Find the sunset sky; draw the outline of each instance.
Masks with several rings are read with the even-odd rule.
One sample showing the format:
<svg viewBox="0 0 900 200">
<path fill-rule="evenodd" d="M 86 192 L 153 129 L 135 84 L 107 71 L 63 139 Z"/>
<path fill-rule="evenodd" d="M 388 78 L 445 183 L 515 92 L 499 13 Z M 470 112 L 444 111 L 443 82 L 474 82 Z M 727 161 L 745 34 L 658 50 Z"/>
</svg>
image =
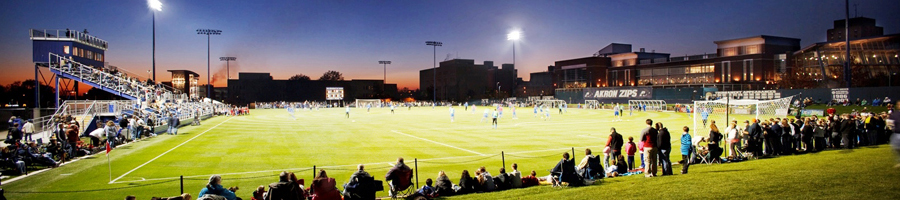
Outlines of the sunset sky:
<svg viewBox="0 0 900 200">
<path fill-rule="evenodd" d="M 760 35 L 770 35 L 800 38 L 802 47 L 825 40 L 826 30 L 832 27 L 833 21 L 844 17 L 844 0 L 674 1 L 594 0 L 590 1 L 381 1 L 281 1 L 195 0 L 185 1 L 163 0 L 163 9 L 156 14 L 157 78 L 168 82 L 170 69 L 187 69 L 201 74 L 201 83 L 206 81 L 206 35 L 196 35 L 196 29 L 220 29 L 222 34 L 211 37 L 211 69 L 224 77 L 225 62 L 219 61 L 222 56 L 238 57 L 231 65 L 232 78 L 236 78 L 238 72 L 269 72 L 278 80 L 302 73 L 316 79 L 329 69 L 343 72 L 345 79 L 382 79 L 382 68 L 378 60 L 389 60 L 387 82 L 396 83 L 401 87 L 418 88 L 418 71 L 432 67 L 432 47 L 424 45 L 429 40 L 444 42 L 437 49 L 437 61 L 451 58 L 474 59 L 477 64 L 489 59 L 497 65 L 513 62 L 512 42 L 506 40 L 506 33 L 520 29 L 524 37 L 516 44 L 517 74 L 527 81 L 529 73 L 545 70 L 556 61 L 589 56 L 609 43 L 633 43 L 633 51 L 644 48 L 678 56 L 688 54 L 715 53 L 714 41 Z M 0 1 L 0 85 L 33 78 L 32 46 L 27 33 L 29 28 L 87 30 L 92 34 L 109 42 L 106 60 L 110 64 L 144 77 L 151 67 L 152 13 L 145 0 L 11 1 Z M 900 33 L 900 0 L 851 0 L 851 14 L 874 18 L 887 34 Z M 216 78 L 215 86 L 225 86 L 224 78 Z"/>
</svg>

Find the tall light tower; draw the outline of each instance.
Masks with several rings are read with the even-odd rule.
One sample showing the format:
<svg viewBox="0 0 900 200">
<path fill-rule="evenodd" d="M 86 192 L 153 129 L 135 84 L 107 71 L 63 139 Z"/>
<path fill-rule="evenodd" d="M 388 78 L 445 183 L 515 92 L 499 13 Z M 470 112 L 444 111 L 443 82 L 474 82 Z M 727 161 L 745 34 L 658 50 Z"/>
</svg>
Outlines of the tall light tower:
<svg viewBox="0 0 900 200">
<path fill-rule="evenodd" d="M 212 86 L 210 81 L 210 77 L 213 75 L 210 72 L 210 63 L 209 59 L 210 51 L 210 35 L 220 35 L 222 31 L 221 30 L 207 29 L 197 29 L 197 34 L 203 35 L 207 35 L 208 49 L 207 47 L 208 52 L 207 61 L 208 62 L 207 69 L 208 74 L 207 79 L 208 79 L 207 90 L 207 98 L 213 99 L 212 98 Z"/>
<path fill-rule="evenodd" d="M 512 40 L 513 42 L 513 66 L 515 67 L 515 45 L 517 41 L 521 38 L 521 32 L 519 31 L 513 31 L 507 35 L 507 40 Z"/>
<path fill-rule="evenodd" d="M 426 45 L 431 46 L 433 46 L 433 103 L 436 103 L 436 89 L 437 91 L 436 84 L 436 47 L 438 46 L 442 46 L 442 42 L 432 41 L 426 41 Z"/>
<path fill-rule="evenodd" d="M 379 64 L 382 64 L 384 67 L 384 76 L 383 80 L 382 91 L 383 95 L 384 95 L 386 88 L 385 89 L 386 81 L 386 66 L 387 64 L 391 64 L 391 61 L 379 61 Z"/>
<path fill-rule="evenodd" d="M 227 84 L 227 80 L 230 79 L 230 72 L 229 61 L 235 61 L 236 59 L 236 57 L 220 57 L 220 61 L 226 61 L 226 82 Z"/>
<path fill-rule="evenodd" d="M 162 3 L 158 0 L 148 0 L 148 7 L 152 9 L 151 10 L 153 14 L 152 21 L 153 22 L 152 27 L 153 32 L 152 37 L 152 68 L 152 78 L 156 83 L 155 68 L 155 14 L 157 11 L 161 11 Z"/>
</svg>

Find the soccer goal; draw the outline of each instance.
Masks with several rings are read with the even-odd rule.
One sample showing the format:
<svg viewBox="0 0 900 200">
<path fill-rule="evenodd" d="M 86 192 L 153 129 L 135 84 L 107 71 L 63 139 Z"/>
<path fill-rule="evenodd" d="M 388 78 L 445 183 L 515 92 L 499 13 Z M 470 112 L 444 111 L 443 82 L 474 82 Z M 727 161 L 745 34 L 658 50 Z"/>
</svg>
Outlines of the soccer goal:
<svg viewBox="0 0 900 200">
<path fill-rule="evenodd" d="M 641 111 L 642 110 L 646 109 L 646 111 L 661 111 L 666 110 L 666 102 L 663 100 L 629 100 L 628 103 L 630 108 Z"/>
<path fill-rule="evenodd" d="M 382 102 L 381 99 L 356 99 L 355 106 L 355 107 L 360 108 L 366 107 L 367 105 L 371 105 L 372 107 L 376 107 L 380 106 L 381 102 Z"/>
<path fill-rule="evenodd" d="M 728 127 L 728 121 L 735 120 L 739 121 L 739 127 L 743 121 L 754 119 L 766 120 L 778 117 L 782 118 L 787 116 L 791 100 L 794 96 L 784 97 L 784 98 L 769 100 L 732 100 L 728 98 L 706 101 L 694 101 L 693 109 L 691 114 L 693 122 L 693 134 L 704 136 L 709 134 L 709 126 L 714 120 L 721 133 Z"/>
<path fill-rule="evenodd" d="M 557 107 L 560 105 L 565 104 L 567 103 L 563 100 L 538 100 L 536 101 L 537 105 L 542 105 L 550 107 Z"/>
<path fill-rule="evenodd" d="M 600 105 L 600 102 L 597 100 L 585 100 L 585 108 L 590 109 L 598 109 Z"/>
</svg>

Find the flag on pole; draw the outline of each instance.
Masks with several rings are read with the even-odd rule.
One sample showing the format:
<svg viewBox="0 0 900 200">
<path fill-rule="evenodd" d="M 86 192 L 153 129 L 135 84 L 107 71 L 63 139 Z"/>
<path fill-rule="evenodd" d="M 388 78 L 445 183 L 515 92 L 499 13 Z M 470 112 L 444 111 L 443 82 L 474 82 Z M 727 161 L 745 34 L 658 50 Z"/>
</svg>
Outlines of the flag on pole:
<svg viewBox="0 0 900 200">
<path fill-rule="evenodd" d="M 111 150 L 111 147 L 108 141 L 106 144 L 106 154 L 108 155 Z"/>
</svg>

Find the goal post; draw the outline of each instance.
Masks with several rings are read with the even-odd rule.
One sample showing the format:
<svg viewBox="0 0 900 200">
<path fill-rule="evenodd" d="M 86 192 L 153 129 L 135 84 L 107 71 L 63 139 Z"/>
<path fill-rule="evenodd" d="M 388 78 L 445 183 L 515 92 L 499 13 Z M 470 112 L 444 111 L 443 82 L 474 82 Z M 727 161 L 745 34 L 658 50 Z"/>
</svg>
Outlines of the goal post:
<svg viewBox="0 0 900 200">
<path fill-rule="evenodd" d="M 585 100 L 585 104 L 584 107 L 588 109 L 598 109 L 600 105 L 600 102 L 597 100 Z"/>
<path fill-rule="evenodd" d="M 355 107 L 360 108 L 365 107 L 370 104 L 373 106 L 371 107 L 379 107 L 382 102 L 382 100 L 380 99 L 356 99 L 355 103 Z"/>
<path fill-rule="evenodd" d="M 768 100 L 735 100 L 728 98 L 706 101 L 694 101 L 691 112 L 693 124 L 693 134 L 696 136 L 707 136 L 710 130 L 709 126 L 714 122 L 721 132 L 723 132 L 731 120 L 738 120 L 739 124 L 745 120 L 758 119 L 763 120 L 767 120 L 771 118 L 783 118 L 787 116 L 791 100 L 795 96 L 789 96 L 783 98 Z"/>
<path fill-rule="evenodd" d="M 567 103 L 563 100 L 538 100 L 536 101 L 537 105 L 544 105 L 550 107 L 557 107 L 560 105 L 565 104 Z"/>
<path fill-rule="evenodd" d="M 665 100 L 628 100 L 629 108 L 631 108 L 637 110 L 643 110 L 645 107 L 647 111 L 661 111 L 666 110 L 666 104 Z"/>
</svg>

